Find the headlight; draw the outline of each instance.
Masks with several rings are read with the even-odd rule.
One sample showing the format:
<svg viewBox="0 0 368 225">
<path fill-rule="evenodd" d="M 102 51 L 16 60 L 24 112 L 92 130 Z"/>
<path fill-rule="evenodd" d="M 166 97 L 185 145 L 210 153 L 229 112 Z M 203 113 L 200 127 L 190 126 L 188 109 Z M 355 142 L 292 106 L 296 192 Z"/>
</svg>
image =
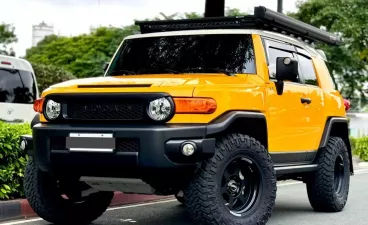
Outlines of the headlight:
<svg viewBox="0 0 368 225">
<path fill-rule="evenodd" d="M 161 121 L 166 119 L 171 115 L 173 108 L 170 102 L 165 98 L 159 98 L 161 99 L 157 99 L 150 102 L 148 109 L 148 114 L 150 118 L 157 121 Z"/>
<path fill-rule="evenodd" d="M 45 112 L 44 113 L 47 119 L 49 120 L 53 120 L 59 117 L 59 116 L 61 112 L 61 104 L 56 102 L 52 100 L 47 100 L 45 108 Z"/>
</svg>

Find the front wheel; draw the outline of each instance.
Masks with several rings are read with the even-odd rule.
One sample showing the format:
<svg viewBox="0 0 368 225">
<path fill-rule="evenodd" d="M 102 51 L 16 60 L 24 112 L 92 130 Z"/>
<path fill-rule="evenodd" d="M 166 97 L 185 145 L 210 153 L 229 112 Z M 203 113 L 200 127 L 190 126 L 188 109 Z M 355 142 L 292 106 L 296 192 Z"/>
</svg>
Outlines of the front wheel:
<svg viewBox="0 0 368 225">
<path fill-rule="evenodd" d="M 255 139 L 243 134 L 233 134 L 224 137 L 216 143 L 215 155 L 210 159 L 204 162 L 189 185 L 184 196 L 187 208 L 192 219 L 199 224 L 229 225 L 236 224 L 258 225 L 265 224 L 270 218 L 275 203 L 276 195 L 276 177 L 271 158 L 266 149 Z"/>
<path fill-rule="evenodd" d="M 49 174 L 40 170 L 36 165 L 32 157 L 30 157 L 25 170 L 24 188 L 26 197 L 32 208 L 38 216 L 47 221 L 56 224 L 82 225 L 90 223 L 102 215 L 106 210 L 110 204 L 113 197 L 113 192 L 100 192 L 92 194 L 84 198 L 80 198 L 76 199 L 71 196 L 64 198 L 62 195 L 57 181 L 52 178 Z"/>
<path fill-rule="evenodd" d="M 309 200 L 315 211 L 324 212 L 339 212 L 343 210 L 347 201 L 349 191 L 350 179 L 350 164 L 348 152 L 344 141 L 338 137 L 331 137 L 326 147 L 320 150 L 317 160 L 319 167 L 315 174 L 312 175 L 306 182 Z"/>
</svg>

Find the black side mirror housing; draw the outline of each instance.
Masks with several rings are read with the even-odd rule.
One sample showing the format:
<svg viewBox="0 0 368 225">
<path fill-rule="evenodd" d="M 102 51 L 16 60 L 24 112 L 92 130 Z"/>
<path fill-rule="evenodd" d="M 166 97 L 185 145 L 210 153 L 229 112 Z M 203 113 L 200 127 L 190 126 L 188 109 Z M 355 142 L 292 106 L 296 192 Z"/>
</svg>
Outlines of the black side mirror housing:
<svg viewBox="0 0 368 225">
<path fill-rule="evenodd" d="M 276 77 L 277 81 L 276 84 L 277 92 L 280 96 L 283 93 L 284 81 L 287 81 L 298 82 L 299 71 L 298 68 L 298 62 L 295 58 L 285 57 L 277 57 L 276 62 Z"/>
<path fill-rule="evenodd" d="M 103 71 L 106 71 L 109 66 L 109 62 L 105 62 L 103 66 L 102 67 Z"/>
</svg>

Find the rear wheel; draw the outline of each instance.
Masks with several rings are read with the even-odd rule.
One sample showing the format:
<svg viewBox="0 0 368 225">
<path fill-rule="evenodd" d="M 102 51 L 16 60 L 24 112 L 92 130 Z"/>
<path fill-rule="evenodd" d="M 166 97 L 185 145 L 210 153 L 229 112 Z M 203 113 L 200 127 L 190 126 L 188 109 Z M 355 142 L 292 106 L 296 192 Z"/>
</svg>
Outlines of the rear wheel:
<svg viewBox="0 0 368 225">
<path fill-rule="evenodd" d="M 257 141 L 253 138 L 242 134 L 231 134 L 217 141 L 215 155 L 209 160 L 203 162 L 202 166 L 189 185 L 184 196 L 189 213 L 193 220 L 199 224 L 219 224 L 223 225 L 238 224 L 260 225 L 266 223 L 270 217 L 275 203 L 276 193 L 276 179 L 272 161 L 266 149 Z"/>
<path fill-rule="evenodd" d="M 307 181 L 307 189 L 309 200 L 315 211 L 326 212 L 338 212 L 343 210 L 347 201 L 350 183 L 350 164 L 348 152 L 344 141 L 338 137 L 331 137 L 326 147 L 320 150 L 317 161 L 319 167 L 315 174 L 312 175 Z"/>
<path fill-rule="evenodd" d="M 110 204 L 113 197 L 113 192 L 99 192 L 91 194 L 85 197 L 78 196 L 77 192 L 81 193 L 83 191 L 76 188 L 71 194 L 66 197 L 62 196 L 58 181 L 54 179 L 47 173 L 42 171 L 36 166 L 32 157 L 31 156 L 26 166 L 25 175 L 24 188 L 26 197 L 35 213 L 46 221 L 56 224 L 74 224 L 79 225 L 88 224 L 102 215 L 106 210 Z"/>
</svg>

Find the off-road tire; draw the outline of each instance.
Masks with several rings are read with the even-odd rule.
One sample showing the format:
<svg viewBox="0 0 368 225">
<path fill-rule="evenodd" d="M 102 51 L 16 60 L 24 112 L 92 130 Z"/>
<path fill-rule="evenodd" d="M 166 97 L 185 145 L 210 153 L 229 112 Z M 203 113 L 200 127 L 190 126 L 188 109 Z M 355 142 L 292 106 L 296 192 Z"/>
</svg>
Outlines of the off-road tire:
<svg viewBox="0 0 368 225">
<path fill-rule="evenodd" d="M 253 225 L 261 225 L 266 224 L 270 217 L 274 207 L 276 196 L 276 175 L 271 158 L 264 146 L 257 140 L 249 136 L 241 134 L 230 134 L 217 139 L 214 156 L 208 160 L 204 161 L 185 191 L 184 195 L 186 206 L 190 216 L 197 224 L 226 225 L 238 225 L 242 224 Z M 237 156 L 247 157 L 253 160 L 260 170 L 261 176 L 261 180 L 260 197 L 251 210 L 243 217 L 239 217 L 232 214 L 222 201 L 222 196 L 220 192 L 219 181 L 222 171 L 228 161 Z"/>
<path fill-rule="evenodd" d="M 348 197 L 350 182 L 350 162 L 347 148 L 343 140 L 338 137 L 330 137 L 327 146 L 324 148 L 320 149 L 317 157 L 318 169 L 312 176 L 310 176 L 306 183 L 308 196 L 311 206 L 318 212 L 338 212 L 342 211 L 346 204 Z M 338 194 L 334 187 L 335 167 L 335 163 L 340 154 L 342 157 L 344 166 L 342 184 L 340 193 Z"/>
<path fill-rule="evenodd" d="M 106 210 L 110 204 L 113 197 L 113 192 L 100 192 L 89 195 L 85 201 L 80 203 L 72 202 L 71 200 L 63 198 L 57 187 L 57 182 L 47 173 L 40 170 L 36 165 L 32 157 L 30 157 L 25 170 L 25 176 L 24 185 L 25 195 L 30 204 L 31 208 L 35 211 L 38 216 L 47 221 L 56 224 L 81 225 L 88 224 L 100 217 Z"/>
</svg>

